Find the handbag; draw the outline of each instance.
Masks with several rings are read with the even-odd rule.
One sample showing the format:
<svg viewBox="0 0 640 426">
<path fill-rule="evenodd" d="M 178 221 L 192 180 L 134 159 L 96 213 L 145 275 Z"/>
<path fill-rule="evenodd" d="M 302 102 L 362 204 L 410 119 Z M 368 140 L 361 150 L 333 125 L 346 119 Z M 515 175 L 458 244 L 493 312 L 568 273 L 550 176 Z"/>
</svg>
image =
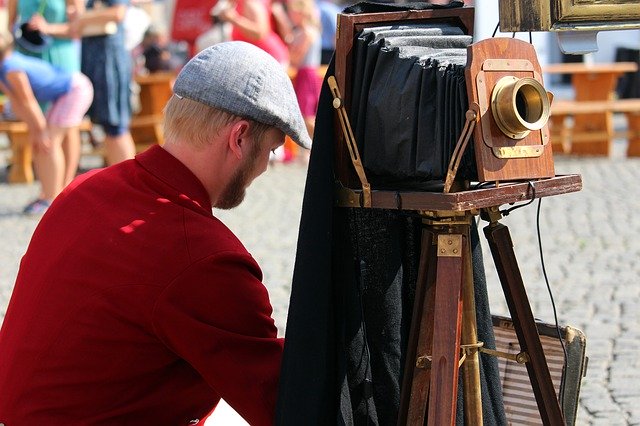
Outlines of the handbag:
<svg viewBox="0 0 640 426">
<path fill-rule="evenodd" d="M 28 22 L 17 23 L 13 31 L 13 35 L 16 45 L 26 51 L 39 54 L 46 50 L 53 41 L 52 37 L 43 33 L 38 30 L 30 29 L 28 26 Z M 47 0 L 41 0 L 37 12 L 38 14 L 42 15 L 46 7 Z"/>
</svg>

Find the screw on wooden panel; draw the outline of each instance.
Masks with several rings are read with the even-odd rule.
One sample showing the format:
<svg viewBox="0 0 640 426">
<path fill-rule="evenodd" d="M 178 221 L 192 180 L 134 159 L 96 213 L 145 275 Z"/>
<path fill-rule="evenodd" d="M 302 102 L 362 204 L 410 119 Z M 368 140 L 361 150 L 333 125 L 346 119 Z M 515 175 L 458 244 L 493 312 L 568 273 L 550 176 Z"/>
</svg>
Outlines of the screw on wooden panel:
<svg viewBox="0 0 640 426">
<path fill-rule="evenodd" d="M 462 239 L 462 235 L 458 234 L 443 234 L 438 236 L 438 255 L 444 257 L 461 257 Z"/>
</svg>

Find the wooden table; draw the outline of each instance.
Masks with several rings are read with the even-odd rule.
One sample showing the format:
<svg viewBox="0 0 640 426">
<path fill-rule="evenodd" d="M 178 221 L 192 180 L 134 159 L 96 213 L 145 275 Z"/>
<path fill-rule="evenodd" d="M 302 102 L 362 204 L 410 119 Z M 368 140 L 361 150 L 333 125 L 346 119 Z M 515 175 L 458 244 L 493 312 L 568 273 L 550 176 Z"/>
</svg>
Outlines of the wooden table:
<svg viewBox="0 0 640 426">
<path fill-rule="evenodd" d="M 638 64 L 631 62 L 619 62 L 617 63 L 600 63 L 596 64 L 576 63 L 550 64 L 543 68 L 543 72 L 550 74 L 571 74 L 575 97 L 574 102 L 593 101 L 600 101 L 607 102 L 615 99 L 615 91 L 618 78 L 624 73 L 638 71 Z M 573 134 L 599 133 L 605 135 L 613 135 L 614 131 L 613 122 L 613 111 L 608 110 L 597 113 L 574 114 Z M 570 152 L 575 154 L 610 155 L 611 138 L 571 144 Z M 564 117 L 558 115 L 554 117 L 552 104 L 552 126 L 563 126 L 561 121 Z"/>
</svg>

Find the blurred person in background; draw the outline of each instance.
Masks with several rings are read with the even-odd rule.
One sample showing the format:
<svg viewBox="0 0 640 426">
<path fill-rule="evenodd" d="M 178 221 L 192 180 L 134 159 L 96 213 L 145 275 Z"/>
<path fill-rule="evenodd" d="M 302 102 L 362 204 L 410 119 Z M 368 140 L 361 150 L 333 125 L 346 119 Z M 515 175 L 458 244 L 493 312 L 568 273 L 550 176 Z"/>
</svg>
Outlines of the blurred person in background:
<svg viewBox="0 0 640 426">
<path fill-rule="evenodd" d="M 209 15 L 211 22 L 211 27 L 206 31 L 198 36 L 195 41 L 195 47 L 196 53 L 201 51 L 210 46 L 223 42 L 231 40 L 232 24 L 225 22 L 219 17 L 220 12 L 230 6 L 226 0 L 220 0 L 209 10 Z"/>
<path fill-rule="evenodd" d="M 321 57 L 321 30 L 319 12 L 314 0 L 289 0 L 287 8 L 293 28 L 291 41 L 289 45 L 291 64 L 296 72 L 293 83 L 297 97 L 309 134 L 313 137 L 315 118 L 322 81 L 319 72 Z"/>
<path fill-rule="evenodd" d="M 130 0 L 87 0 L 86 11 L 71 21 L 73 31 L 82 36 L 81 70 L 91 81 L 94 87 L 95 95 L 89 113 L 92 122 L 101 126 L 105 134 L 105 147 L 107 164 L 114 164 L 135 156 L 135 146 L 129 130 L 132 113 L 131 100 L 132 58 L 125 44 L 125 35 L 123 23 Z M 104 27 L 105 31 L 93 30 Z"/>
<path fill-rule="evenodd" d="M 16 45 L 16 50 L 24 54 L 42 59 L 63 70 L 73 73 L 81 71 L 80 60 L 80 42 L 78 38 L 71 35 L 68 21 L 70 16 L 74 16 L 85 9 L 84 0 L 7 0 L 8 29 L 11 34 L 16 27 L 26 22 L 29 29 L 37 31 L 46 36 L 49 42 L 37 51 L 24 49 Z M 62 146 L 65 164 L 64 175 L 64 185 L 69 184 L 77 172 L 81 151 L 81 140 L 79 127 L 70 127 L 65 130 Z M 45 113 L 50 106 L 47 102 L 41 105 Z"/>
<path fill-rule="evenodd" d="M 173 68 L 172 55 L 168 45 L 168 38 L 166 34 L 152 27 L 150 27 L 145 33 L 141 44 L 142 52 L 144 59 L 144 68 L 150 73 L 162 71 L 171 71 Z"/>
<path fill-rule="evenodd" d="M 27 124 L 29 139 L 33 147 L 35 170 L 41 185 L 41 190 L 37 199 L 25 207 L 24 213 L 37 215 L 42 214 L 48 209 L 54 198 L 65 188 L 65 159 L 61 144 L 67 129 L 78 127 L 91 103 L 93 95 L 93 89 L 89 80 L 78 71 L 70 72 L 55 67 L 46 61 L 25 55 L 13 50 L 13 36 L 8 33 L 0 33 L 0 89 L 11 101 L 15 114 Z M 45 115 L 40 107 L 39 103 L 51 103 L 50 107 Z"/>
<path fill-rule="evenodd" d="M 227 7 L 222 10 L 218 16 L 225 22 L 229 23 L 233 26 L 231 37 L 233 41 L 244 41 L 252 44 L 264 50 L 272 56 L 282 65 L 285 70 L 289 68 L 289 53 L 286 45 L 282 39 L 277 33 L 274 27 L 272 16 L 271 0 L 239 0 L 230 2 Z"/>
<path fill-rule="evenodd" d="M 343 9 L 331 0 L 319 0 L 317 4 L 320 12 L 322 49 L 321 58 L 321 64 L 325 65 L 329 63 L 335 50 L 337 19 L 337 15 Z"/>
</svg>

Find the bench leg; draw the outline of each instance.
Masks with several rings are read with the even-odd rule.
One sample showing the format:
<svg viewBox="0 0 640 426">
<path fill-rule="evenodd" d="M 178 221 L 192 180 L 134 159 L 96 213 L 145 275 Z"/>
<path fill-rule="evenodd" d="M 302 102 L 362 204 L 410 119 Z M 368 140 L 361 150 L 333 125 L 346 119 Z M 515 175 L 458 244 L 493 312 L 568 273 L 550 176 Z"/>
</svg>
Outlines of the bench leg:
<svg viewBox="0 0 640 426">
<path fill-rule="evenodd" d="M 32 183 L 34 180 L 34 175 L 32 163 L 32 149 L 27 132 L 23 133 L 13 133 L 10 138 L 12 153 L 11 167 L 8 177 L 8 183 Z"/>
<path fill-rule="evenodd" d="M 603 112 L 605 113 L 585 114 L 580 114 L 575 116 L 573 129 L 573 134 L 605 133 L 608 137 L 602 139 L 596 138 L 590 141 L 585 141 L 577 143 L 572 142 L 571 147 L 571 153 L 574 154 L 609 156 L 612 150 L 612 144 L 614 128 L 613 123 L 613 112 Z M 574 74 L 572 79 L 576 94 L 576 101 L 609 100 L 613 98 L 617 76 L 613 74 Z"/>
<path fill-rule="evenodd" d="M 561 154 L 568 153 L 570 149 L 569 134 L 569 130 L 566 126 L 565 121 L 566 116 L 564 115 L 555 114 L 551 116 L 549 121 L 552 145 L 552 152 L 555 154 Z"/>
<path fill-rule="evenodd" d="M 574 125 L 572 130 L 574 134 L 598 134 L 603 133 L 609 137 L 600 140 L 573 142 L 571 144 L 571 154 L 586 155 L 609 156 L 612 150 L 612 143 L 614 131 L 613 120 L 613 113 L 609 112 L 601 114 L 592 114 L 576 115 Z"/>
<path fill-rule="evenodd" d="M 627 154 L 628 157 L 640 157 L 640 112 L 630 112 L 626 114 L 627 120 L 628 129 L 630 133 L 628 141 Z"/>
</svg>

